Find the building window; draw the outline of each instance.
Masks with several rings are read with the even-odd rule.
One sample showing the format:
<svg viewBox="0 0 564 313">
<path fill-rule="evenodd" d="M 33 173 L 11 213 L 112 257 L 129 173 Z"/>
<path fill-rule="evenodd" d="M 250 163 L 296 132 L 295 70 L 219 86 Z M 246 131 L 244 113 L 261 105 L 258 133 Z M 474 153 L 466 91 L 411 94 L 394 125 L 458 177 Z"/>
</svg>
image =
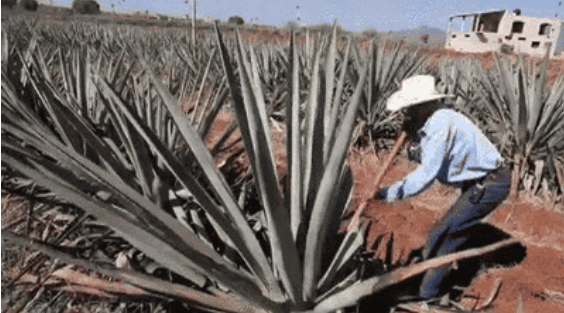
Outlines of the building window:
<svg viewBox="0 0 564 313">
<path fill-rule="evenodd" d="M 524 28 L 524 22 L 519 21 L 515 21 L 512 26 L 511 33 L 522 33 Z"/>
<path fill-rule="evenodd" d="M 533 41 L 531 45 L 532 48 L 538 48 L 540 46 L 540 42 L 538 41 Z"/>
<path fill-rule="evenodd" d="M 496 33 L 498 30 L 499 25 L 502 18 L 504 14 L 504 11 L 500 11 L 502 12 L 485 13 L 480 16 L 480 21 L 478 27 L 478 32 L 481 32 Z"/>
<path fill-rule="evenodd" d="M 539 30 L 539 35 L 549 35 L 550 30 L 550 26 L 552 26 L 548 23 L 544 23 L 540 25 Z"/>
</svg>

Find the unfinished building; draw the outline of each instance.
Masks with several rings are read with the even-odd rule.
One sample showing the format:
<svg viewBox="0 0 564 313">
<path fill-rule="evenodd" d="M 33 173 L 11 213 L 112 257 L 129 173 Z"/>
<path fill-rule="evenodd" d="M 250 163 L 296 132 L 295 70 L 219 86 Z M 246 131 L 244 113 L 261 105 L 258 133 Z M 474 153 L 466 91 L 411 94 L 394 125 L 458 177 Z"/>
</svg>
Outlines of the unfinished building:
<svg viewBox="0 0 564 313">
<path fill-rule="evenodd" d="M 450 17 L 445 48 L 457 51 L 478 53 L 492 51 L 498 51 L 504 53 L 524 53 L 532 55 L 545 55 L 548 51 L 550 58 L 557 58 L 564 57 L 564 20 L 555 18 L 542 18 L 522 16 L 520 10 L 516 9 L 512 13 L 505 10 L 492 11 L 480 13 L 462 14 Z"/>
</svg>

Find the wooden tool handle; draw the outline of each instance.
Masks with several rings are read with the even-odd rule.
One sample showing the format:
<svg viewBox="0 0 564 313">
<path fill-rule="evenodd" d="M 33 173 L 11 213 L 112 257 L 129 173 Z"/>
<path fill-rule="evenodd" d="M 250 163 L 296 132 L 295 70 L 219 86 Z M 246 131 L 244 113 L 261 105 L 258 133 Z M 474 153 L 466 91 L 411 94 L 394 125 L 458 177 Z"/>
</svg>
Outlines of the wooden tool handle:
<svg viewBox="0 0 564 313">
<path fill-rule="evenodd" d="M 407 135 L 406 131 L 402 132 L 400 136 L 396 142 L 387 159 L 383 165 L 381 170 L 376 178 L 375 183 L 375 189 L 373 194 L 372 195 L 372 199 L 376 196 L 380 189 L 380 184 L 390 165 L 402 146 L 407 136 Z"/>
<path fill-rule="evenodd" d="M 375 197 L 379 191 L 381 182 L 388 168 L 392 162 L 395 156 L 403 145 L 404 142 L 407 136 L 407 134 L 404 130 L 396 142 L 387 159 L 383 165 L 381 170 L 376 178 L 374 192 L 370 198 L 365 200 L 360 204 L 347 228 L 347 233 L 358 227 L 360 216 L 366 207 L 369 199 L 371 199 Z"/>
</svg>

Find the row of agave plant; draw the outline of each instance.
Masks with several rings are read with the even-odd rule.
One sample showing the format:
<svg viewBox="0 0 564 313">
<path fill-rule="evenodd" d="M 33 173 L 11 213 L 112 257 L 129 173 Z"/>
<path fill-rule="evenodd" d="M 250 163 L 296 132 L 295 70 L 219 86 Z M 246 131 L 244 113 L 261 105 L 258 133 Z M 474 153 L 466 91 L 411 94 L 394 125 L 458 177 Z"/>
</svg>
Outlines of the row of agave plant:
<svg viewBox="0 0 564 313">
<path fill-rule="evenodd" d="M 360 300 L 434 267 L 498 248 L 511 241 L 389 270 L 382 268 L 373 276 L 363 275 L 362 264 L 357 258 L 363 247 L 368 221 L 344 235 L 340 231 L 343 216 L 349 209 L 354 180 L 346 160 L 351 143 L 372 134 L 375 138 L 395 131 L 394 121 L 383 113 L 383 100 L 404 76 L 426 71 L 423 60 L 396 47 L 390 55 L 372 42 L 367 51 L 357 48 L 351 38 L 341 47 L 335 27 L 331 35 L 300 48 L 292 34 L 290 44 L 255 47 L 244 43 L 238 34 L 230 40 L 224 40 L 219 29 L 193 47 L 186 34 L 159 34 L 155 37 L 129 28 L 89 27 L 82 23 L 63 27 L 30 25 L 19 30 L 25 36 L 6 38 L 9 46 L 2 69 L 2 182 L 3 208 L 17 207 L 24 212 L 2 226 L 3 241 L 35 251 L 3 286 L 15 291 L 9 311 L 15 312 L 52 306 L 59 294 L 51 294 L 51 289 L 110 297 L 116 296 L 181 302 L 195 309 L 218 312 L 253 311 L 290 312 L 305 311 L 328 312 L 354 307 Z M 222 139 L 213 147 L 206 146 L 205 139 L 218 113 L 227 103 L 236 121 L 220 138 L 237 137 L 231 132 L 238 127 L 250 173 L 236 189 L 229 180 L 231 168 L 217 167 L 214 153 L 230 143 Z M 286 130 L 286 173 L 278 173 L 271 134 L 276 125 Z M 256 201 L 249 201 L 250 190 L 256 190 Z"/>
</svg>

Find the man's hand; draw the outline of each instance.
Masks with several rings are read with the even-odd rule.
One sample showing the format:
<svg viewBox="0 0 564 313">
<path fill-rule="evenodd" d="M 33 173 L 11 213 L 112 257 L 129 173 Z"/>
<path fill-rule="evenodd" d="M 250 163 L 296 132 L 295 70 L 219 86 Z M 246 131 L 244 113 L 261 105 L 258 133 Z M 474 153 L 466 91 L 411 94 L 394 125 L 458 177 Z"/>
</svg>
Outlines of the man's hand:
<svg viewBox="0 0 564 313">
<path fill-rule="evenodd" d="M 387 199 L 388 191 L 388 187 L 385 187 L 381 189 L 375 194 L 374 199 L 381 200 L 385 200 Z"/>
</svg>

